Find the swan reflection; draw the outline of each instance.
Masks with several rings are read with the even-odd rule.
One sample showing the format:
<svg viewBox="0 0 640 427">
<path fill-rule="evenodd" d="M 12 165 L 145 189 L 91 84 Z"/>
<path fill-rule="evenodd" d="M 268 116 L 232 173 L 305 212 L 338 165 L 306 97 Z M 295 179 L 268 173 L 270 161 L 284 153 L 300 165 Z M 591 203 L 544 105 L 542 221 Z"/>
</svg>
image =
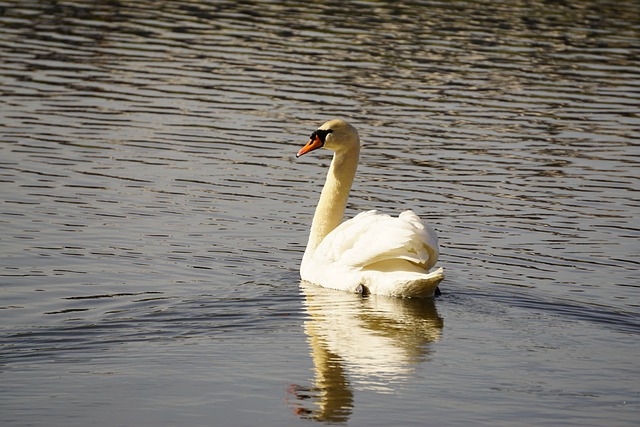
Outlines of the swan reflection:
<svg viewBox="0 0 640 427">
<path fill-rule="evenodd" d="M 355 390 L 372 390 L 383 393 L 392 393 L 395 385 L 411 377 L 419 363 L 426 361 L 430 352 L 428 344 L 440 338 L 443 325 L 442 319 L 438 316 L 433 299 L 403 299 L 373 295 L 364 298 L 360 295 L 319 287 L 302 281 L 301 287 L 308 316 L 304 324 L 314 365 L 314 377 L 312 386 L 292 385 L 288 391 L 287 403 L 299 417 L 327 422 L 347 422 L 352 411 Z"/>
</svg>

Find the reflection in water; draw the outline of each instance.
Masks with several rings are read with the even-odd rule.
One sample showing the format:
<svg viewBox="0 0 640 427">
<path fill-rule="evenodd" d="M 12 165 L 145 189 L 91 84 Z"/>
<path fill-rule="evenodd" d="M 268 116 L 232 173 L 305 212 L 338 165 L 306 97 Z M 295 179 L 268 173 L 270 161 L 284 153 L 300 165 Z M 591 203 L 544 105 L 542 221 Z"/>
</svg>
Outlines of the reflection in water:
<svg viewBox="0 0 640 427">
<path fill-rule="evenodd" d="M 425 361 L 430 351 L 428 344 L 440 339 L 443 321 L 438 315 L 433 299 L 403 299 L 372 295 L 363 299 L 360 295 L 318 287 L 302 281 L 308 319 L 304 324 L 311 350 L 315 373 L 314 383 L 312 387 L 292 385 L 289 390 L 291 397 L 288 402 L 298 415 L 305 418 L 331 422 L 346 422 L 350 416 L 354 399 L 354 389 L 367 389 L 382 392 L 392 392 L 394 383 L 410 378 L 418 363 Z"/>
</svg>

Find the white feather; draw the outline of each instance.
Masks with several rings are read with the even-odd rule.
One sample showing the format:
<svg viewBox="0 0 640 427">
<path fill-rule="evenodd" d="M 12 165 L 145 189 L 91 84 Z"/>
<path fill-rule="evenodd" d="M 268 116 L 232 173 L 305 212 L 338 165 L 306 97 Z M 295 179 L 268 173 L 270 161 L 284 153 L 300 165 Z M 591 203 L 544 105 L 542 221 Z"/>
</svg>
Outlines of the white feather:
<svg viewBox="0 0 640 427">
<path fill-rule="evenodd" d="M 314 256 L 323 258 L 329 262 L 339 262 L 346 266 L 361 269 L 369 268 L 376 263 L 396 259 L 402 259 L 428 270 L 434 265 L 439 253 L 437 236 L 431 227 L 425 224 L 411 211 L 405 211 L 396 218 L 373 210 L 360 213 L 356 217 L 344 222 L 323 239 Z"/>
</svg>

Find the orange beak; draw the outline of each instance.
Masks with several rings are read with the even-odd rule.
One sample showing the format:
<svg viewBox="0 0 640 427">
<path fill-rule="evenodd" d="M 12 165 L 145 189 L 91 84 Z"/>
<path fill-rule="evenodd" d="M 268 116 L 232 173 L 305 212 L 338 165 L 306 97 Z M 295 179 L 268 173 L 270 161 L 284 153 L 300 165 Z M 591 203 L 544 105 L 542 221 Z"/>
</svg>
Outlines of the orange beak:
<svg viewBox="0 0 640 427">
<path fill-rule="evenodd" d="M 309 152 L 322 147 L 324 144 L 321 139 L 317 136 L 315 136 L 315 138 L 309 140 L 309 142 L 303 147 L 299 150 L 296 156 L 297 157 L 299 157 Z"/>
</svg>

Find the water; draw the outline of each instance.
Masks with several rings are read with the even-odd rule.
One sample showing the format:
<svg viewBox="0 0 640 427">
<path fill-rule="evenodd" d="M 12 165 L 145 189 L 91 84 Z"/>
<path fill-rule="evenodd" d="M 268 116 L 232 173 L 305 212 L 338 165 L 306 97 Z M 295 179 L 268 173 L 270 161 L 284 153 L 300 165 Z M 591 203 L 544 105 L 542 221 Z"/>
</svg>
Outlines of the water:
<svg viewBox="0 0 640 427">
<path fill-rule="evenodd" d="M 635 426 L 640 412 L 639 318 L 640 114 L 640 6 L 632 0 L 568 2 L 312 2 L 128 2 L 5 1 L 0 4 L 0 174 L 2 182 L 0 292 L 0 418 L 3 426 L 58 425 L 307 425 L 314 422 L 360 426 L 393 425 L 480 425 Z M 440 298 L 425 301 L 367 298 L 300 285 L 297 271 L 329 157 L 318 152 L 296 161 L 294 154 L 318 125 L 332 117 L 346 117 L 360 129 L 364 148 L 347 215 L 374 208 L 393 213 L 412 207 L 438 231 L 446 277 Z"/>
</svg>

